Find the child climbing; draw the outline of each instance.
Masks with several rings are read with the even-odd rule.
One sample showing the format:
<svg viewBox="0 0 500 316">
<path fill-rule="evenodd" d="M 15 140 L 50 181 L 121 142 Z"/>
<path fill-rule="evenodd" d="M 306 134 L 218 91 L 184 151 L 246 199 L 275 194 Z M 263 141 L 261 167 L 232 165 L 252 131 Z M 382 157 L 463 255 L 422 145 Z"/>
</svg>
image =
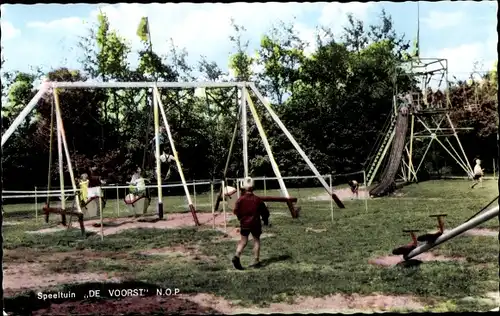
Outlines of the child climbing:
<svg viewBox="0 0 500 316">
<path fill-rule="evenodd" d="M 480 159 L 476 159 L 476 164 L 473 171 L 474 171 L 474 174 L 473 179 L 474 183 L 471 185 L 471 189 L 475 187 L 477 184 L 481 184 L 482 187 L 482 182 L 484 174 L 484 169 L 481 168 L 481 161 Z"/>
</svg>

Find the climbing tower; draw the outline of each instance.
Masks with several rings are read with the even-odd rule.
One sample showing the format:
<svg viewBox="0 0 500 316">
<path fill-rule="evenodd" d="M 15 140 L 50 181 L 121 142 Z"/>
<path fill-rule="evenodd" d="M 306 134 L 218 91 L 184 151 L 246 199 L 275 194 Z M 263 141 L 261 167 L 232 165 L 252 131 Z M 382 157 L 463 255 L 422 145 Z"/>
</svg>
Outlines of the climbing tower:
<svg viewBox="0 0 500 316">
<path fill-rule="evenodd" d="M 446 59 L 438 58 L 425 58 L 413 57 L 398 66 L 395 72 L 395 86 L 393 100 L 393 109 L 382 132 L 384 137 L 380 137 L 373 152 L 366 163 L 367 184 L 371 185 L 376 178 L 384 161 L 386 161 L 386 169 L 380 178 L 380 182 L 386 186 L 393 185 L 396 180 L 402 180 L 406 182 L 418 181 L 417 174 L 424 162 L 432 144 L 436 141 L 452 157 L 468 176 L 472 176 L 472 167 L 459 139 L 458 132 L 470 128 L 456 128 L 450 116 L 450 99 L 448 95 L 448 64 Z M 400 110 L 403 105 L 408 107 L 409 132 L 406 128 L 397 128 L 398 119 L 401 115 Z M 378 187 L 374 195 L 384 195 L 390 188 Z M 400 153 L 396 153 L 394 147 L 396 143 L 400 144 L 403 136 L 405 140 Z M 424 154 L 416 155 L 416 146 L 425 146 Z M 406 87 L 400 86 L 411 82 L 409 92 Z M 390 156 L 386 155 L 393 146 Z M 399 177 L 393 176 L 399 172 Z M 395 173 L 394 168 L 399 169 Z M 399 162 L 391 161 L 395 159 Z"/>
</svg>

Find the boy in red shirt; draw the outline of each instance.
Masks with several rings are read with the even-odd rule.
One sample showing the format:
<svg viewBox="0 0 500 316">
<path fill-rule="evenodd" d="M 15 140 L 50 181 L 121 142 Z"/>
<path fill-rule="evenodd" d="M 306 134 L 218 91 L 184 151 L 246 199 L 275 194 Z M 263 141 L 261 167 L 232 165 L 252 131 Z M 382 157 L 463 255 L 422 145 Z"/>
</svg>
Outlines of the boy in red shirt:
<svg viewBox="0 0 500 316">
<path fill-rule="evenodd" d="M 249 235 L 252 234 L 253 238 L 254 267 L 259 267 L 260 263 L 259 259 L 260 255 L 260 237 L 262 230 L 261 217 L 265 226 L 268 226 L 269 216 L 269 211 L 263 201 L 253 193 L 254 181 L 248 177 L 243 180 L 242 188 L 244 188 L 245 192 L 236 202 L 234 212 L 240 222 L 240 230 L 241 238 L 237 246 L 236 253 L 232 260 L 234 267 L 239 270 L 243 270 L 240 260 L 241 254 L 248 242 Z"/>
</svg>

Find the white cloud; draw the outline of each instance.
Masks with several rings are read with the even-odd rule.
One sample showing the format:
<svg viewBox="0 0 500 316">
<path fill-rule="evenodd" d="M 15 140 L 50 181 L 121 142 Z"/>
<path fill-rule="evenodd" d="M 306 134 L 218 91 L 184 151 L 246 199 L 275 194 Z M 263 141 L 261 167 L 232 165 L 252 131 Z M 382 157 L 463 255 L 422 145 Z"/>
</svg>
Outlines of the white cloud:
<svg viewBox="0 0 500 316">
<path fill-rule="evenodd" d="M 453 27 L 462 23 L 465 16 L 465 11 L 448 12 L 436 11 L 431 11 L 427 17 L 422 18 L 422 23 L 423 22 L 430 28 L 436 30 L 446 28 Z"/>
<path fill-rule="evenodd" d="M 2 41 L 5 40 L 9 40 L 14 38 L 20 35 L 21 31 L 13 26 L 13 24 L 7 21 L 5 21 L 1 20 L 0 24 L 2 35 Z M 2 7 L 2 11 L 5 11 L 4 7 L 3 9 Z"/>
<path fill-rule="evenodd" d="M 433 56 L 439 56 L 448 60 L 449 79 L 453 81 L 453 75 L 459 79 L 466 79 L 474 69 L 477 63 L 478 71 L 487 71 L 491 69 L 494 62 L 498 57 L 496 48 L 497 46 L 497 39 L 496 34 L 492 34 L 486 41 L 479 41 L 460 45 L 455 47 L 445 48 L 437 51 Z"/>
<path fill-rule="evenodd" d="M 350 13 L 354 15 L 357 19 L 364 20 L 367 18 L 368 10 L 376 4 L 374 3 L 369 3 L 351 2 L 346 4 L 338 3 L 329 3 L 324 6 L 321 12 L 321 14 L 318 20 L 319 24 L 330 27 L 335 35 L 339 32 L 342 31 L 342 27 L 345 26 L 348 21 L 347 14 Z"/>
<path fill-rule="evenodd" d="M 28 22 L 26 27 L 44 29 L 58 30 L 62 30 L 67 31 L 68 28 L 73 29 L 73 28 L 81 26 L 83 23 L 83 19 L 78 17 L 66 17 L 68 18 L 64 18 L 47 22 L 42 22 L 38 21 Z"/>
<path fill-rule="evenodd" d="M 221 67 L 226 68 L 229 54 L 233 51 L 233 46 L 228 37 L 234 33 L 229 21 L 233 18 L 238 25 L 243 25 L 247 30 L 244 40 L 250 40 L 250 49 L 255 49 L 263 33 L 268 30 L 271 25 L 280 19 L 286 22 L 296 18 L 296 28 L 304 40 L 312 45 L 308 50 L 310 54 L 315 48 L 315 29 L 306 22 L 312 22 L 316 25 L 316 21 L 306 20 L 305 16 L 312 13 L 320 16 L 319 23 L 332 28 L 335 32 L 340 30 L 347 20 L 345 14 L 351 11 L 357 18 L 365 19 L 367 11 L 374 4 L 364 3 L 333 4 L 329 3 L 232 3 L 228 4 L 126 4 L 104 5 L 92 12 L 90 16 L 85 18 L 88 23 L 94 23 L 100 10 L 106 14 L 109 20 L 111 28 L 116 30 L 132 44 L 132 49 L 137 51 L 142 45 L 136 33 L 140 18 L 146 15 L 149 19 L 154 50 L 161 54 L 166 54 L 169 50 L 171 37 L 176 46 L 187 49 L 189 61 L 195 63 L 202 54 L 208 59 L 218 62 Z M 29 22 L 27 27 L 63 32 L 67 38 L 73 35 L 82 35 L 86 29 L 82 24 L 84 19 L 76 16 L 47 22 Z"/>
</svg>

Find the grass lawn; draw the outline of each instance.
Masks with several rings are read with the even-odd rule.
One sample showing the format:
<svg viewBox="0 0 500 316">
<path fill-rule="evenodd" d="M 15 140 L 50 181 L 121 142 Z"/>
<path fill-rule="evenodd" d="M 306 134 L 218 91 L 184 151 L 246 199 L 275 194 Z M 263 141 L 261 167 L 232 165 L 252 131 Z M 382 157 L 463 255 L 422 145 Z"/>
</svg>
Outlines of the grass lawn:
<svg viewBox="0 0 500 316">
<path fill-rule="evenodd" d="M 6 205 L 4 221 L 20 221 L 15 225 L 5 225 L 3 229 L 5 256 L 4 265 L 10 267 L 27 262 L 45 265 L 47 274 L 104 273 L 131 281 L 167 288 L 178 288 L 184 294 L 207 293 L 234 303 L 242 308 L 250 306 L 265 308 L 275 303 L 292 304 L 299 297 L 323 297 L 336 294 L 364 296 L 377 295 L 412 297 L 422 304 L 424 310 L 437 311 L 487 311 L 497 306 L 485 298 L 488 292 L 498 292 L 498 265 L 499 245 L 497 236 L 459 236 L 432 250 L 434 254 L 463 260 L 437 261 L 425 262 L 413 268 L 377 266 L 369 263 L 369 259 L 390 255 L 393 248 L 409 242 L 410 238 L 401 230 L 412 228 L 424 231 L 436 229 L 437 224 L 430 214 L 447 213 L 446 227 L 451 228 L 461 224 L 498 195 L 497 181 L 485 181 L 482 188 L 469 189 L 470 182 L 461 180 L 425 182 L 404 187 L 395 196 L 369 200 L 367 213 L 364 200 L 345 200 L 346 209 L 335 208 L 332 222 L 330 201 L 321 201 L 307 198 L 324 192 L 318 189 L 290 189 L 290 194 L 298 197 L 302 209 L 300 219 L 292 219 L 285 205 L 271 205 L 271 227 L 264 228 L 268 237 L 262 239 L 262 269 L 233 270 L 230 260 L 235 251 L 236 241 L 230 238 L 223 238 L 223 233 L 206 228 L 158 229 L 133 229 L 105 237 L 103 242 L 98 235 L 81 240 L 77 231 L 37 234 L 25 233 L 47 226 L 40 215 L 39 222 L 34 221 L 34 205 Z M 147 249 L 181 249 L 192 249 L 195 255 L 144 255 Z M 183 211 L 183 197 L 164 197 L 167 213 Z M 6 307 L 13 306 L 27 297 L 19 290 L 7 292 Z M 197 195 L 198 209 L 210 210 L 210 196 Z M 105 217 L 116 216 L 116 201 L 109 200 L 105 213 Z M 249 266 L 251 259 L 251 243 L 242 257 L 243 266 Z M 403 304 L 386 308 L 397 311 L 419 309 Z M 499 225 L 496 219 L 479 226 L 498 230 Z M 62 284 L 57 285 L 76 291 L 86 285 Z M 350 309 L 370 311 L 374 307 L 355 304 Z M 75 242 L 57 243 L 61 238 L 71 239 Z M 231 221 L 228 225 L 236 228 L 237 222 Z M 127 212 L 122 204 L 120 214 Z M 10 278 L 8 268 L 4 279 Z"/>
</svg>

